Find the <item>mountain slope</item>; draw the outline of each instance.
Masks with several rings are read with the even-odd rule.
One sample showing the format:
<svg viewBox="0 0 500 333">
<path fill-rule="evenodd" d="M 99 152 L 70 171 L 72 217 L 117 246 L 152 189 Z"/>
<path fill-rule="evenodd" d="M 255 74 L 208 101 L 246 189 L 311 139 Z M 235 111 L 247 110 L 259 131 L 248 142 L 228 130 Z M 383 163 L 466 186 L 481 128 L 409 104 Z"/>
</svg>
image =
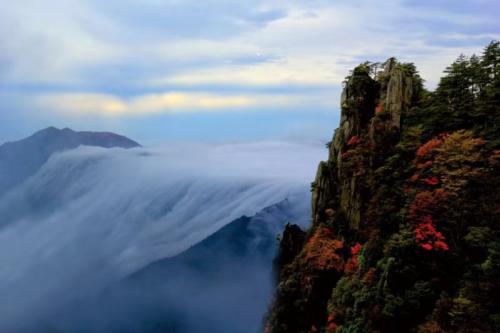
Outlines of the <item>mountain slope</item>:
<svg viewBox="0 0 500 333">
<path fill-rule="evenodd" d="M 252 217 L 242 217 L 230 223 L 179 255 L 157 261 L 132 274 L 119 284 L 113 286 L 101 295 L 71 308 L 85 309 L 85 311 L 70 311 L 71 319 L 66 321 L 54 320 L 54 326 L 73 332 L 168 332 L 199 333 L 208 331 L 222 333 L 255 333 L 261 329 L 263 316 L 272 297 L 272 261 L 276 253 L 277 245 L 277 236 L 288 222 L 300 223 L 305 227 L 309 222 L 310 206 L 307 201 L 308 195 L 288 199 L 264 209 Z M 108 309 L 120 309 L 111 313 Z M 102 319 L 102 313 L 108 314 Z"/>
<path fill-rule="evenodd" d="M 499 332 L 500 325 L 500 129 L 500 43 L 492 42 L 480 57 L 461 57 L 449 67 L 435 92 L 428 92 L 423 89 L 422 80 L 413 64 L 397 62 L 393 57 L 383 64 L 365 63 L 355 68 L 347 78 L 341 101 L 342 115 L 340 124 L 329 147 L 329 160 L 320 163 L 313 187 L 313 225 L 306 233 L 294 227 L 286 228 L 280 248 L 276 299 L 267 319 L 267 332 L 279 333 L 312 332 L 409 332 L 432 333 L 463 332 Z"/>
<path fill-rule="evenodd" d="M 0 146 L 0 195 L 21 182 L 36 172 L 49 158 L 54 153 L 75 148 L 82 145 L 89 146 L 94 146 L 106 148 L 116 147 L 127 148 L 139 147 L 140 145 L 134 141 L 122 136 L 113 133 L 101 132 L 76 132 L 67 128 L 61 130 L 53 127 L 49 127 L 36 133 L 29 137 L 19 141 L 6 143 Z"/>
</svg>

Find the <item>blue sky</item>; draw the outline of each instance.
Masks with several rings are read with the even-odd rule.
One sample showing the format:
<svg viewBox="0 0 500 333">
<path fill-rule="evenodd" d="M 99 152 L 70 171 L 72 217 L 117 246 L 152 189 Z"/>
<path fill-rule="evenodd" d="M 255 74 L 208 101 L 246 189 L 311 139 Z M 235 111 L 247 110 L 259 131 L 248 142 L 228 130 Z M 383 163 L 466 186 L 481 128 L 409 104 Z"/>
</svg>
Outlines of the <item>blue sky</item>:
<svg viewBox="0 0 500 333">
<path fill-rule="evenodd" d="M 416 63 L 429 88 L 433 88 L 444 68 L 460 54 L 478 53 L 491 39 L 500 39 L 498 16 L 500 4 L 497 0 L 340 0 L 336 1 L 184 0 L 0 0 L 0 142 L 18 139 L 46 126 L 69 127 L 80 130 L 107 130 L 125 134 L 143 143 L 150 144 L 172 141 L 222 141 L 301 138 L 328 140 L 338 122 L 338 104 L 341 82 L 353 66 L 366 60 L 381 61 L 391 56 Z"/>
</svg>

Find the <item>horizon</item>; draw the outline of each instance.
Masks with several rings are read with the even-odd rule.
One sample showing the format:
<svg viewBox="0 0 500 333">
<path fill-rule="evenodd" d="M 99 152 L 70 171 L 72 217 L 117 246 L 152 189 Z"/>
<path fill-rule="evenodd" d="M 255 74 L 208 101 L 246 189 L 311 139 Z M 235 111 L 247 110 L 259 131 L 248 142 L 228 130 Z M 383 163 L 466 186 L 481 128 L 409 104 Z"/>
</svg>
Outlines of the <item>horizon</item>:
<svg viewBox="0 0 500 333">
<path fill-rule="evenodd" d="M 63 132 L 68 130 L 76 134 L 84 133 L 97 134 L 108 134 L 120 136 L 133 141 L 139 145 L 136 148 L 154 149 L 172 145 L 177 146 L 194 146 L 199 145 L 216 146 L 235 145 L 281 143 L 323 145 L 326 143 L 323 139 L 313 138 L 295 138 L 291 137 L 285 138 L 260 138 L 246 139 L 242 138 L 227 140 L 218 140 L 204 142 L 199 140 L 176 140 L 156 142 L 146 142 L 145 144 L 133 138 L 122 133 L 103 130 L 99 131 L 91 130 L 81 130 L 68 127 L 63 127 L 50 126 L 33 131 L 25 136 L 6 141 L 0 142 L 0 147 L 5 144 L 16 143 L 32 137 L 40 133 L 50 130 L 55 130 L 59 132 Z"/>
<path fill-rule="evenodd" d="M 381 4 L 366 0 L 346 1 L 279 2 L 221 1 L 201 4 L 194 1 L 116 1 L 50 0 L 42 4 L 28 0 L 13 3 L 1 0 L 3 9 L 0 15 L 0 38 L 4 51 L 0 56 L 0 142 L 15 141 L 49 126 L 85 131 L 108 131 L 127 136 L 146 145 L 185 141 L 206 141 L 210 142 L 303 139 L 328 141 L 339 120 L 339 98 L 343 79 L 355 65 L 368 60 L 378 62 L 394 56 L 403 61 L 414 62 L 429 89 L 434 89 L 444 69 L 461 53 L 468 55 L 480 52 L 489 41 L 500 38 L 500 31 L 495 13 L 500 10 L 500 4 L 493 0 L 447 1 L 422 1 L 392 0 Z"/>
</svg>

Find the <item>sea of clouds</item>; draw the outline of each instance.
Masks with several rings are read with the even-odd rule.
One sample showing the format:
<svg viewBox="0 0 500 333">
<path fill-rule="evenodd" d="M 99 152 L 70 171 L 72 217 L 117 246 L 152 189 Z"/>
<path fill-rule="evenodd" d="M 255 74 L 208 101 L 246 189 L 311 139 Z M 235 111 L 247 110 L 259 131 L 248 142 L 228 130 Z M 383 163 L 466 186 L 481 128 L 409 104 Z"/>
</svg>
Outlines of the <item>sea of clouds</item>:
<svg viewBox="0 0 500 333">
<path fill-rule="evenodd" d="M 230 222 L 244 215 L 251 216 L 265 208 L 286 199 L 303 201 L 313 179 L 318 161 L 325 157 L 326 151 L 320 143 L 261 142 L 257 143 L 213 144 L 178 144 L 152 148 L 139 148 L 130 150 L 83 147 L 54 155 L 36 174 L 8 193 L 0 201 L 0 329 L 16 330 L 23 321 L 44 317 L 47 313 L 91 291 L 99 290 L 156 260 L 178 254 L 212 234 Z M 305 225 L 309 221 L 297 221 Z"/>
</svg>

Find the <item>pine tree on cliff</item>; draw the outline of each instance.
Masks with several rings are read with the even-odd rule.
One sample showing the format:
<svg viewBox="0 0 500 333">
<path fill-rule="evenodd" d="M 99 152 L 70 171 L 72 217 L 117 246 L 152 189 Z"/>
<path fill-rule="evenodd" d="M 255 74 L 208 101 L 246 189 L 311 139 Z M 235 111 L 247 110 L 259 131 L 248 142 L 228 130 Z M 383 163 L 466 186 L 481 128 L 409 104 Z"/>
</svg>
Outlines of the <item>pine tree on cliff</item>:
<svg viewBox="0 0 500 333">
<path fill-rule="evenodd" d="M 286 227 L 281 248 L 287 260 L 277 260 L 277 288 L 275 301 L 266 320 L 266 331 L 274 333 L 343 332 L 500 332 L 500 125 L 499 42 L 491 42 L 481 56 L 459 57 L 446 71 L 435 92 L 426 92 L 414 64 L 400 63 L 393 57 L 378 67 L 368 62 L 356 67 L 346 79 L 341 101 L 341 121 L 329 148 L 329 160 L 320 163 L 313 187 L 312 203 L 313 213 L 311 227 L 306 233 L 295 227 Z"/>
</svg>

